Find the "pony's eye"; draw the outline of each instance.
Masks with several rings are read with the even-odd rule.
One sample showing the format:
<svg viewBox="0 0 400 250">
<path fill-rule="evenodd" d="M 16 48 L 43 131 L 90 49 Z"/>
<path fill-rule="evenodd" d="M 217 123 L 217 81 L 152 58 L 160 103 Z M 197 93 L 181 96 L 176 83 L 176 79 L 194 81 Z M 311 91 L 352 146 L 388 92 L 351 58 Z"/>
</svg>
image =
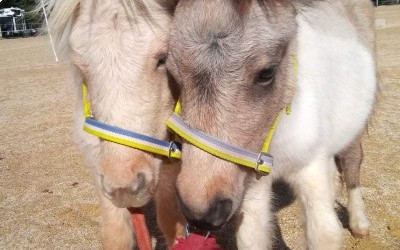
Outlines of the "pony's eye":
<svg viewBox="0 0 400 250">
<path fill-rule="evenodd" d="M 157 68 L 165 66 L 165 65 L 167 58 L 167 54 L 160 54 L 158 57 Z"/>
<path fill-rule="evenodd" d="M 279 65 L 273 65 L 269 67 L 269 68 L 261 70 L 258 75 L 256 81 L 257 84 L 264 86 L 266 86 L 272 83 L 274 79 L 278 66 Z"/>
</svg>

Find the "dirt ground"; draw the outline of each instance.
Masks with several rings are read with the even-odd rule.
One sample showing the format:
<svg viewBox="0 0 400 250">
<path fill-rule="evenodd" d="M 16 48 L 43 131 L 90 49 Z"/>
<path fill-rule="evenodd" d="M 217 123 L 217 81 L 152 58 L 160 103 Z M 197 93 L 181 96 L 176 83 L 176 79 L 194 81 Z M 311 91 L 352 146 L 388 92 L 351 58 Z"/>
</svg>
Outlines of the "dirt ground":
<svg viewBox="0 0 400 250">
<path fill-rule="evenodd" d="M 72 138 L 73 94 L 67 86 L 67 67 L 65 63 L 55 64 L 47 37 L 0 40 L 0 249 L 100 249 L 99 232 L 99 212 L 91 175 L 75 145 Z M 369 133 L 364 140 L 365 159 L 362 168 L 362 190 L 371 224 L 370 235 L 367 239 L 354 239 L 345 228 L 345 249 L 400 249 L 400 155 L 400 100 L 400 6 L 377 7 L 377 28 L 379 70 L 382 83 L 378 107 L 370 126 Z M 297 201 L 278 211 L 279 221 L 284 241 L 291 249 L 299 249 L 302 244 L 302 231 Z M 338 207 L 346 206 L 344 190 L 338 200 Z M 345 227 L 347 226 L 346 215 L 343 209 L 338 209 Z"/>
</svg>

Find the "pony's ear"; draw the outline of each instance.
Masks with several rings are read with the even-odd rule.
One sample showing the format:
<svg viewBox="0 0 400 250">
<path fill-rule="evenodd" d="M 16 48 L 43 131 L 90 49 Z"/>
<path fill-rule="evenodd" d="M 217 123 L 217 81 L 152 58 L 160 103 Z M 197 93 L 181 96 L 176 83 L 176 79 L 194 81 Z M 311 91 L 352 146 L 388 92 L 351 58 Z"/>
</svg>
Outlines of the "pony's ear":
<svg viewBox="0 0 400 250">
<path fill-rule="evenodd" d="M 172 15 L 173 14 L 177 5 L 179 1 L 180 0 L 158 0 L 159 4 L 169 11 Z"/>
</svg>

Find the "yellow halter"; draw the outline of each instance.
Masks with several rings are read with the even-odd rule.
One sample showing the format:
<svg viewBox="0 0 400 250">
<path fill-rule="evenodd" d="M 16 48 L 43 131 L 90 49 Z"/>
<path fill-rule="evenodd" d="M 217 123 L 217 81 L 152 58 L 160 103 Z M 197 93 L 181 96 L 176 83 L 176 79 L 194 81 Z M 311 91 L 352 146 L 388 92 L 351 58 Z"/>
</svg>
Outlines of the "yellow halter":
<svg viewBox="0 0 400 250">
<path fill-rule="evenodd" d="M 88 99 L 87 87 L 86 84 L 83 84 L 83 94 L 84 110 L 85 122 L 83 130 L 102 139 L 116 143 L 148 152 L 169 157 L 170 158 L 180 159 L 181 157 L 180 144 L 173 141 L 165 141 L 161 140 L 145 135 L 130 131 L 114 126 L 109 125 L 94 119 L 92 114 L 90 101 Z"/>
</svg>

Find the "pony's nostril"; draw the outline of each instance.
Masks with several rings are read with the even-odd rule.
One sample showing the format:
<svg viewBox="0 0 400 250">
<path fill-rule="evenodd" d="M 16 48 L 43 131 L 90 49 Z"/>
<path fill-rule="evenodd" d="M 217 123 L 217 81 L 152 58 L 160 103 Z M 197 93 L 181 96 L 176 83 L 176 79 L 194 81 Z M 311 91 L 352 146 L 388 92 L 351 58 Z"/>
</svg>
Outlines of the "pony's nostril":
<svg viewBox="0 0 400 250">
<path fill-rule="evenodd" d="M 232 200 L 226 199 L 216 198 L 211 204 L 206 213 L 196 213 L 188 207 L 178 194 L 178 199 L 181 211 L 189 223 L 199 229 L 204 230 L 216 230 L 222 227 L 228 220 L 232 210 Z"/>
<path fill-rule="evenodd" d="M 114 192 L 115 188 L 113 186 L 104 176 L 105 175 L 100 175 L 101 183 L 101 184 L 103 188 L 104 194 L 108 199 L 112 199 L 113 197 Z"/>
<path fill-rule="evenodd" d="M 99 181 L 102 193 L 103 196 L 112 202 L 115 206 L 120 208 L 133 207 L 140 207 L 145 205 L 149 201 L 151 197 L 152 191 L 149 187 L 149 179 L 151 185 L 152 176 L 148 177 L 145 172 L 135 173 L 134 178 L 129 181 L 123 183 L 125 184 L 115 183 L 108 178 L 108 177 L 103 175 L 99 175 Z"/>
<path fill-rule="evenodd" d="M 133 193 L 138 193 L 146 187 L 146 175 L 143 173 L 138 173 L 132 184 L 132 187 Z"/>
<path fill-rule="evenodd" d="M 188 207 L 181 197 L 178 190 L 177 195 L 178 203 L 181 211 L 186 219 L 189 221 L 195 219 L 197 217 L 195 213 Z"/>
<path fill-rule="evenodd" d="M 222 226 L 227 220 L 229 217 L 231 213 L 232 207 L 232 200 L 228 199 L 216 199 L 212 204 L 210 208 L 205 216 L 205 218 L 215 226 L 218 227 Z"/>
</svg>

